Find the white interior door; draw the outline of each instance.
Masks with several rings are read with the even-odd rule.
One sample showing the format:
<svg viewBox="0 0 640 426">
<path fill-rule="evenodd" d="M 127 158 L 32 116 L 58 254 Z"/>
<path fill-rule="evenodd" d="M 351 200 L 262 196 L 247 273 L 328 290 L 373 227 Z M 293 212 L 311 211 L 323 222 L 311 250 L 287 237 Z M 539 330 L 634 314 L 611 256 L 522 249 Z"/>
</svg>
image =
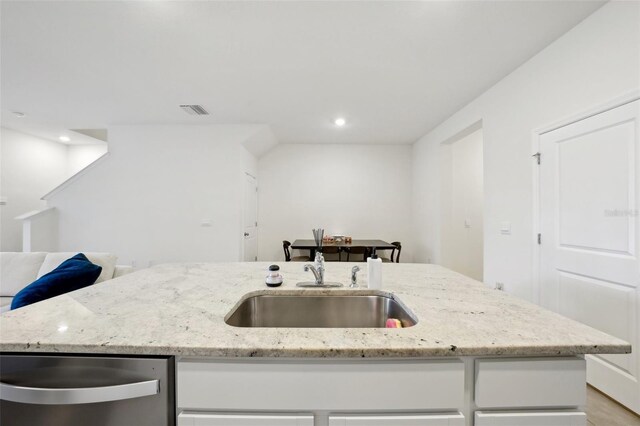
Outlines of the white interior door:
<svg viewBox="0 0 640 426">
<path fill-rule="evenodd" d="M 640 317 L 638 312 L 640 303 L 640 264 L 637 253 L 640 240 L 638 204 L 640 181 L 638 169 L 640 165 L 639 127 L 640 101 L 635 101 L 541 135 L 540 197 L 541 232 L 540 271 L 540 300 L 544 306 L 605 332 L 630 342 L 633 347 L 633 354 L 589 356 L 587 360 L 587 381 L 636 412 L 640 413 Z"/>
<path fill-rule="evenodd" d="M 243 226 L 244 240 L 243 261 L 257 261 L 257 207 L 257 180 L 252 176 L 246 174 L 245 184 Z"/>
</svg>

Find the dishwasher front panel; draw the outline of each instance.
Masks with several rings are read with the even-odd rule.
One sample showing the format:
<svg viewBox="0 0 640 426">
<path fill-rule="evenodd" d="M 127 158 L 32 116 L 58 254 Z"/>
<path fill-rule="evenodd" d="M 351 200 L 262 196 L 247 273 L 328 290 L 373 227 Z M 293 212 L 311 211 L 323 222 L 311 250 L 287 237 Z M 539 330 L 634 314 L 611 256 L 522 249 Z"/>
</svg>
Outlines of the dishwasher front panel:
<svg viewBox="0 0 640 426">
<path fill-rule="evenodd" d="M 175 402 L 175 357 L 139 357 L 14 354 L 2 354 L 0 360 L 0 426 L 176 426 Z"/>
</svg>

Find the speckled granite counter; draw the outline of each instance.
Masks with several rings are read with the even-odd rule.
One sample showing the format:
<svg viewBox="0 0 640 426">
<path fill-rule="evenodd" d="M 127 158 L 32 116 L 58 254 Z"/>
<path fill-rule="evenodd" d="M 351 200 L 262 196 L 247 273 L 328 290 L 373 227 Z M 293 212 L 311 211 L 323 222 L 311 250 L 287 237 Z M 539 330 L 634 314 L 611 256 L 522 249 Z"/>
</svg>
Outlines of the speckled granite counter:
<svg viewBox="0 0 640 426">
<path fill-rule="evenodd" d="M 311 274 L 302 271 L 302 264 L 281 262 L 285 283 L 278 289 L 268 289 L 262 282 L 268 263 L 185 264 L 161 265 L 3 314 L 0 318 L 0 350 L 4 352 L 47 352 L 166 355 L 221 357 L 420 357 L 506 355 L 570 355 L 592 353 L 627 353 L 632 350 L 628 343 L 504 293 L 488 289 L 480 283 L 439 266 L 418 264 L 383 264 L 383 290 L 394 293 L 418 318 L 419 323 L 411 328 L 397 329 L 239 328 L 226 325 L 224 319 L 244 295 L 250 292 L 317 291 L 332 292 L 369 291 L 348 289 L 302 290 L 296 288 L 294 283 L 310 280 Z M 351 263 L 328 263 L 325 280 L 348 284 Z M 366 284 L 366 271 L 360 277 L 361 284 Z"/>
</svg>

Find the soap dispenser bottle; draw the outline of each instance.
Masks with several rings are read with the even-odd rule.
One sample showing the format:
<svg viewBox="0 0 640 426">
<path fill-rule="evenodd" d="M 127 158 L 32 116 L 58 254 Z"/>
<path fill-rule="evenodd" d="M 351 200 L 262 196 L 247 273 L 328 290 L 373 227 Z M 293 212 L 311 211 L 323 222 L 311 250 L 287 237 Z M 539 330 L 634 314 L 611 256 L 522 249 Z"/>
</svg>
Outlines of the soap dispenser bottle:
<svg viewBox="0 0 640 426">
<path fill-rule="evenodd" d="M 368 286 L 371 289 L 381 289 L 382 287 L 381 277 L 382 261 L 375 252 L 375 249 L 367 260 Z"/>
</svg>

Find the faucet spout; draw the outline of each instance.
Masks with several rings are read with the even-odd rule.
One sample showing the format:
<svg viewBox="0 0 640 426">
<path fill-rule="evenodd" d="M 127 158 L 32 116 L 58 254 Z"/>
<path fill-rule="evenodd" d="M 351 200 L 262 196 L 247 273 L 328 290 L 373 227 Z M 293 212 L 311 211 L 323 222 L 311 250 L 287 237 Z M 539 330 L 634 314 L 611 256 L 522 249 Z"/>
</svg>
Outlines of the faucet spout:
<svg viewBox="0 0 640 426">
<path fill-rule="evenodd" d="M 314 264 L 308 264 L 304 265 L 304 271 L 306 272 L 310 271 L 314 274 L 315 280 L 315 284 L 319 286 L 324 285 L 324 269 L 325 271 L 324 262 L 324 258 L 321 252 L 317 251 L 315 259 Z"/>
<path fill-rule="evenodd" d="M 323 278 L 316 267 L 315 266 L 310 264 L 306 264 L 305 266 L 304 264 L 304 271 L 306 272 L 311 271 L 314 275 L 316 285 L 322 285 L 323 283 Z"/>
</svg>

